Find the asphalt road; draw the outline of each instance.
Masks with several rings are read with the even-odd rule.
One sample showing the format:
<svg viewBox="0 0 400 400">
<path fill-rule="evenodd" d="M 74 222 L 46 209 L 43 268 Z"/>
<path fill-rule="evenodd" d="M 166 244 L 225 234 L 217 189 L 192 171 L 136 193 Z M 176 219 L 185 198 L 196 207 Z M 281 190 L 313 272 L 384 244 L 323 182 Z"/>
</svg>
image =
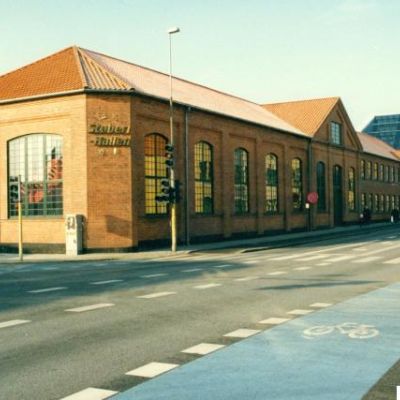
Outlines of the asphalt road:
<svg viewBox="0 0 400 400">
<path fill-rule="evenodd" d="M 226 333 L 242 328 L 261 330 L 271 329 L 273 325 L 259 323 L 271 317 L 287 318 L 291 310 L 308 308 L 313 303 L 337 304 L 400 281 L 400 231 L 388 230 L 360 237 L 354 236 L 290 248 L 235 254 L 232 250 L 184 256 L 159 260 L 4 265 L 0 266 L 0 399 L 15 400 L 58 400 L 91 387 L 120 392 L 144 382 L 145 378 L 125 375 L 130 371 L 154 361 L 183 365 L 201 356 L 181 352 L 200 343 L 216 343 L 228 346 L 240 339 L 224 337 Z M 399 384 L 399 366 L 393 365 L 371 391 L 366 387 L 366 399 L 394 399 L 393 385 Z"/>
</svg>

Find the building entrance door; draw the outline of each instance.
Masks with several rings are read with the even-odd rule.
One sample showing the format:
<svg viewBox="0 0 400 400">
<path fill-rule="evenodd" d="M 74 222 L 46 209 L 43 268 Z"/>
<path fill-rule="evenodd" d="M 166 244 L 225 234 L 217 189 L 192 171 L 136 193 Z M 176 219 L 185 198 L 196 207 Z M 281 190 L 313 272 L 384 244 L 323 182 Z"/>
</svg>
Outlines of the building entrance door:
<svg viewBox="0 0 400 400">
<path fill-rule="evenodd" d="M 333 200 L 334 222 L 335 226 L 343 224 L 343 199 L 342 176 L 342 167 L 335 165 L 333 169 Z"/>
</svg>

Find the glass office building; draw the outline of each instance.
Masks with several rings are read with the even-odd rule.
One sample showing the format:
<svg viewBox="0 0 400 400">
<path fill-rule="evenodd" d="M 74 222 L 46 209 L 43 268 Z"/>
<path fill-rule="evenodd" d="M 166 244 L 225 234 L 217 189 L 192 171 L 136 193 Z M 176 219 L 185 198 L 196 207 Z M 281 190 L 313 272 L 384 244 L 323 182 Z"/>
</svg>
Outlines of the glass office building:
<svg viewBox="0 0 400 400">
<path fill-rule="evenodd" d="M 384 141 L 396 149 L 400 149 L 400 114 L 393 115 L 375 116 L 363 131 L 367 133 Z"/>
</svg>

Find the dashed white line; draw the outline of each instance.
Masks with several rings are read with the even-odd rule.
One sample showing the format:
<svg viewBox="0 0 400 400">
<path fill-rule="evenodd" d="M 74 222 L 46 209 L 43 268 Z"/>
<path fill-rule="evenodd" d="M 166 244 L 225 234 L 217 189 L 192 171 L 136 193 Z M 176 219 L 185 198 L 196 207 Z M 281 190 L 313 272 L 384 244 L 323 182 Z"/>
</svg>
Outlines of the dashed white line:
<svg viewBox="0 0 400 400">
<path fill-rule="evenodd" d="M 90 311 L 103 308 L 114 306 L 114 304 L 110 303 L 97 303 L 99 304 L 94 304 L 92 305 L 79 307 L 70 309 L 66 309 L 65 311 L 70 312 L 83 312 Z"/>
<path fill-rule="evenodd" d="M 159 277 L 166 276 L 169 274 L 165 273 L 157 273 L 155 274 L 144 275 L 140 277 L 142 278 L 154 278 Z"/>
<path fill-rule="evenodd" d="M 318 303 L 314 303 L 310 305 L 310 307 L 319 308 L 324 308 L 328 307 L 332 305 L 331 303 L 324 303 L 316 302 Z"/>
<path fill-rule="evenodd" d="M 157 292 L 155 293 L 149 294 L 147 295 L 137 296 L 137 298 L 149 299 L 161 297 L 176 294 L 176 292 Z"/>
<path fill-rule="evenodd" d="M 33 290 L 27 292 L 30 293 L 36 294 L 50 292 L 64 290 L 69 289 L 66 287 L 50 287 L 52 288 L 48 288 Z"/>
<path fill-rule="evenodd" d="M 152 378 L 171 370 L 179 366 L 178 364 L 164 363 L 156 362 L 152 362 L 141 367 L 140 367 L 126 373 L 126 375 L 142 377 L 148 378 Z"/>
<path fill-rule="evenodd" d="M 66 397 L 65 397 L 60 400 L 104 400 L 118 393 L 118 392 L 114 391 L 95 388 L 88 388 L 81 391 Z"/>
<path fill-rule="evenodd" d="M 10 327 L 27 323 L 32 322 L 29 320 L 9 320 L 11 321 L 0 322 L 0 329 Z"/>
<path fill-rule="evenodd" d="M 385 264 L 400 264 L 400 258 L 396 258 L 386 261 L 382 262 Z"/>
<path fill-rule="evenodd" d="M 295 310 L 292 310 L 288 312 L 287 313 L 287 314 L 292 315 L 305 315 L 313 312 L 314 310 L 297 309 L 293 309 Z"/>
<path fill-rule="evenodd" d="M 330 263 L 319 263 L 314 265 L 318 266 L 324 266 L 332 264 Z"/>
<path fill-rule="evenodd" d="M 211 284 L 206 284 L 195 286 L 192 288 L 201 290 L 205 289 L 212 288 L 216 287 L 221 286 L 223 285 L 215 283 L 209 283 Z"/>
<path fill-rule="evenodd" d="M 239 278 L 234 279 L 235 281 L 242 282 L 254 280 L 259 279 L 259 276 L 249 276 L 245 277 Z"/>
<path fill-rule="evenodd" d="M 223 268 L 232 267 L 232 264 L 221 264 L 223 265 L 217 265 L 213 267 L 215 268 Z"/>
<path fill-rule="evenodd" d="M 269 273 L 266 275 L 274 276 L 283 275 L 288 273 L 285 271 L 276 271 L 274 272 Z"/>
<path fill-rule="evenodd" d="M 187 269 L 180 272 L 187 273 L 188 273 L 200 271 L 203 269 L 200 268 L 190 268 L 192 269 Z"/>
<path fill-rule="evenodd" d="M 314 260 L 321 259 L 325 258 L 330 257 L 330 254 L 326 254 L 324 255 L 320 255 L 312 256 L 304 258 L 299 258 L 298 261 L 309 261 Z"/>
<path fill-rule="evenodd" d="M 202 344 L 199 344 L 184 350 L 182 350 L 183 353 L 192 354 L 205 355 L 225 347 L 224 345 L 216 344 L 204 343 L 200 343 Z"/>
<path fill-rule="evenodd" d="M 92 282 L 89 284 L 94 285 L 101 285 L 115 283 L 122 282 L 124 281 L 120 279 L 116 279 L 116 280 L 99 281 L 95 282 Z"/>
<path fill-rule="evenodd" d="M 245 264 L 255 264 L 259 262 L 260 261 L 254 260 L 249 260 L 247 261 L 242 262 Z"/>
<path fill-rule="evenodd" d="M 223 335 L 225 337 L 242 338 L 246 338 L 254 335 L 262 331 L 258 330 L 250 329 L 239 329 L 237 330 L 236 330 L 227 334 Z"/>
<path fill-rule="evenodd" d="M 284 323 L 290 320 L 290 318 L 286 318 L 270 317 L 270 318 L 263 320 L 259 321 L 258 323 L 262 324 L 266 324 L 277 325 Z"/>
<path fill-rule="evenodd" d="M 307 270 L 312 269 L 312 267 L 308 267 L 304 266 L 306 267 L 299 267 L 292 269 L 295 270 L 299 271 L 303 271 Z"/>
<path fill-rule="evenodd" d="M 342 255 L 344 256 L 339 256 L 331 258 L 330 258 L 324 261 L 331 262 L 338 262 L 352 259 L 356 257 L 355 255 Z"/>
<path fill-rule="evenodd" d="M 368 263 L 368 262 L 377 260 L 383 258 L 379 256 L 370 256 L 372 257 L 368 257 L 356 260 L 350 261 L 353 263 Z"/>
</svg>

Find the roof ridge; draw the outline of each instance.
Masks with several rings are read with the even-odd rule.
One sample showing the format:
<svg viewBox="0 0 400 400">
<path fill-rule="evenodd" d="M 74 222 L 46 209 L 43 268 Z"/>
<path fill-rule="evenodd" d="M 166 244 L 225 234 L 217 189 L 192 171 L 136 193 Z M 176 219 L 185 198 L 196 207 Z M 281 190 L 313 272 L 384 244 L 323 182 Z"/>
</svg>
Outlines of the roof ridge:
<svg viewBox="0 0 400 400">
<path fill-rule="evenodd" d="M 78 47 L 77 52 L 79 56 L 80 64 L 82 68 L 82 72 L 84 75 L 87 84 L 86 88 L 90 86 L 86 70 L 84 67 L 83 62 L 87 63 L 87 58 L 93 63 L 101 70 L 106 74 L 112 77 L 116 81 L 123 87 L 127 90 L 134 89 L 118 74 L 106 67 L 101 64 L 90 56 L 87 52 L 88 50 Z"/>
<path fill-rule="evenodd" d="M 81 60 L 79 49 L 77 46 L 73 46 L 73 50 L 79 73 L 80 76 L 82 80 L 82 84 L 84 88 L 87 88 L 88 87 L 88 83 L 86 75 L 84 72 Z"/>
<path fill-rule="evenodd" d="M 266 103 L 261 105 L 266 106 L 271 106 L 276 105 L 289 104 L 305 102 L 317 101 L 335 99 L 335 100 L 339 100 L 340 98 L 340 96 L 331 96 L 329 97 L 315 98 L 299 100 L 284 101 L 280 102 L 272 103 Z"/>
<path fill-rule="evenodd" d="M 69 46 L 63 49 L 53 53 L 49 55 L 39 59 L 33 62 L 27 64 L 23 66 L 12 70 L 4 74 L 0 75 L 0 78 L 2 78 L 15 72 L 23 70 L 32 66 L 38 63 L 53 57 L 61 53 L 75 48 L 77 49 L 79 47 L 75 45 L 71 45 L 73 46 Z"/>
<path fill-rule="evenodd" d="M 234 98 L 238 99 L 262 108 L 262 105 L 242 97 L 218 90 L 205 85 L 201 84 L 182 78 L 172 75 L 174 79 L 204 88 L 212 91 L 218 93 Z M 79 47 L 80 50 L 91 52 L 99 55 L 131 65 L 145 69 L 149 71 L 153 72 L 169 77 L 169 74 L 155 69 L 144 66 L 112 56 L 92 50 Z"/>
</svg>

